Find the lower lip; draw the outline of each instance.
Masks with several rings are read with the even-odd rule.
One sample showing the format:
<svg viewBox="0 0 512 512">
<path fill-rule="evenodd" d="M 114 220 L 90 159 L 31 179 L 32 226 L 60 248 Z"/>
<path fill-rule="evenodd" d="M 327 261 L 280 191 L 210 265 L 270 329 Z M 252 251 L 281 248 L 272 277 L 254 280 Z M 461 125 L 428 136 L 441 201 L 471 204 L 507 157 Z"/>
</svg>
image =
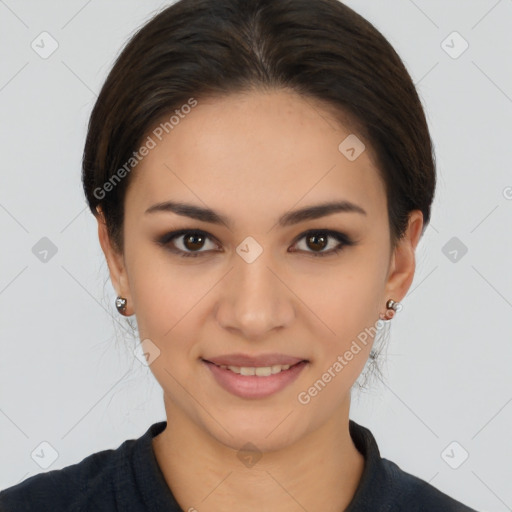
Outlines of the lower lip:
<svg viewBox="0 0 512 512">
<path fill-rule="evenodd" d="M 280 391 L 293 382 L 303 370 L 307 363 L 303 361 L 291 367 L 287 370 L 283 370 L 279 373 L 268 376 L 244 376 L 218 366 L 212 363 L 203 360 L 203 363 L 209 368 L 217 382 L 226 390 L 235 395 L 244 398 L 264 398 Z"/>
</svg>

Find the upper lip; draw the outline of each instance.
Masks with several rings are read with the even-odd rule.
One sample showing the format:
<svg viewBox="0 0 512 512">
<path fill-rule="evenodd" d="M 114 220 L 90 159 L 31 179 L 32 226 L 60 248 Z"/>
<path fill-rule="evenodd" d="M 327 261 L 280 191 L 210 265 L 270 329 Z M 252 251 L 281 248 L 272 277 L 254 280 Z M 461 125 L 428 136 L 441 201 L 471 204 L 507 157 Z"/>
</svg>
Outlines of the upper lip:
<svg viewBox="0 0 512 512">
<path fill-rule="evenodd" d="M 291 366 L 306 359 L 282 354 L 263 354 L 251 356 L 244 354 L 228 354 L 215 357 L 212 357 L 204 360 L 220 366 L 221 365 L 241 367 L 268 367 L 276 365 L 289 365 Z"/>
</svg>

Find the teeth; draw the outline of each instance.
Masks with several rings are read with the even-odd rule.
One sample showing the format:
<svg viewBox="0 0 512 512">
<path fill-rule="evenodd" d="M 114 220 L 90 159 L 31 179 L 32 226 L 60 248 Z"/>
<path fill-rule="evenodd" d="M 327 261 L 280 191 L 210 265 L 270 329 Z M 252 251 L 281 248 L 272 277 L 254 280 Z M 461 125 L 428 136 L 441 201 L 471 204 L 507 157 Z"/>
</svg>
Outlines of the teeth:
<svg viewBox="0 0 512 512">
<path fill-rule="evenodd" d="M 254 375 L 259 376 L 268 376 L 279 373 L 284 370 L 288 370 L 290 367 L 290 365 L 275 365 L 267 367 L 242 367 L 221 365 L 219 366 L 224 369 L 228 369 L 233 372 L 245 376 L 250 376 Z"/>
</svg>

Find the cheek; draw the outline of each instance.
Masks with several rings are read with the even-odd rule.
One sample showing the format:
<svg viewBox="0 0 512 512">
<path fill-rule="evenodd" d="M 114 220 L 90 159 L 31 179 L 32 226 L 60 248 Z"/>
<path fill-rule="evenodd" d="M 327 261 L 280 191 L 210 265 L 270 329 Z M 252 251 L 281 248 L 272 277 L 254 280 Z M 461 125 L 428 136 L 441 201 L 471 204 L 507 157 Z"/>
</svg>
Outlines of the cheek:
<svg viewBox="0 0 512 512">
<path fill-rule="evenodd" d="M 163 341 L 172 336 L 180 325 L 179 321 L 192 306 L 192 302 L 195 294 L 185 274 L 180 271 L 180 265 L 171 265 L 171 257 L 163 250 L 150 244 L 140 243 L 131 254 L 131 259 L 127 262 L 129 273 L 130 289 L 141 339 L 148 338 L 153 338 Z"/>
<path fill-rule="evenodd" d="M 322 400 L 338 404 L 344 395 L 351 387 L 362 371 L 369 357 L 378 326 L 380 306 L 384 269 L 378 258 L 360 255 L 350 266 L 350 270 L 341 271 L 332 279 L 324 284 L 323 294 L 318 293 L 318 305 L 312 308 L 330 329 L 326 328 L 323 323 L 321 328 L 323 335 L 319 337 L 319 343 L 314 352 L 319 364 L 315 377 L 327 384 Z"/>
<path fill-rule="evenodd" d="M 300 296 L 307 297 L 306 304 L 315 313 L 314 320 L 325 334 L 327 339 L 332 339 L 332 346 L 342 346 L 367 328 L 373 327 L 379 318 L 379 312 L 383 309 L 380 303 L 383 288 L 385 269 L 382 263 L 376 258 L 367 252 L 360 250 L 336 269 L 332 269 L 322 277 L 309 283 L 307 287 L 310 291 L 306 295 L 306 288 L 302 291 Z"/>
</svg>

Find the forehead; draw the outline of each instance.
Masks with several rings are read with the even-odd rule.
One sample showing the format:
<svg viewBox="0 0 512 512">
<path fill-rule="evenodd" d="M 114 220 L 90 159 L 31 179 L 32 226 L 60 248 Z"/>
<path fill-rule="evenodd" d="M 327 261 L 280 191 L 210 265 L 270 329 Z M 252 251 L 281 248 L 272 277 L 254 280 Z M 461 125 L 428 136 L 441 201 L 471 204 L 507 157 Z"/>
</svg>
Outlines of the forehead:
<svg viewBox="0 0 512 512">
<path fill-rule="evenodd" d="M 185 199 L 223 211 L 231 205 L 237 204 L 247 209 L 260 207 L 263 215 L 265 208 L 281 210 L 331 200 L 345 199 L 363 205 L 369 214 L 378 214 L 385 205 L 385 189 L 375 165 L 371 149 L 367 143 L 364 150 L 361 140 L 335 118 L 334 113 L 320 103 L 291 92 L 279 90 L 270 92 L 254 92 L 197 100 L 197 105 L 169 123 L 172 113 L 161 118 L 147 135 L 155 145 L 135 168 L 126 199 L 127 209 L 136 209 L 138 213 L 155 203 L 172 199 Z M 354 161 L 346 157 L 347 146 L 354 146 L 359 155 Z"/>
</svg>

